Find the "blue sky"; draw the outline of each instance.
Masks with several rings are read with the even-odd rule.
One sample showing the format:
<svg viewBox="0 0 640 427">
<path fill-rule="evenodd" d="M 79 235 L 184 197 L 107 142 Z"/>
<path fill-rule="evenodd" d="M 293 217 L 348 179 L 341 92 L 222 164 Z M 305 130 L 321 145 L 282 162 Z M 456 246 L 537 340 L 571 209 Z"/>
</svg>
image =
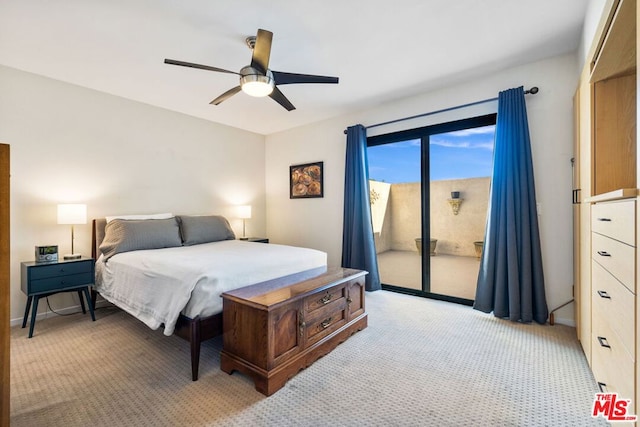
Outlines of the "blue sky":
<svg viewBox="0 0 640 427">
<path fill-rule="evenodd" d="M 430 180 L 459 179 L 477 177 L 485 177 L 491 175 L 495 126 L 488 126 L 432 135 L 430 139 Z M 420 182 L 420 140 L 411 140 L 395 143 L 382 145 L 368 148 L 369 174 L 370 179 L 391 183 Z"/>
</svg>

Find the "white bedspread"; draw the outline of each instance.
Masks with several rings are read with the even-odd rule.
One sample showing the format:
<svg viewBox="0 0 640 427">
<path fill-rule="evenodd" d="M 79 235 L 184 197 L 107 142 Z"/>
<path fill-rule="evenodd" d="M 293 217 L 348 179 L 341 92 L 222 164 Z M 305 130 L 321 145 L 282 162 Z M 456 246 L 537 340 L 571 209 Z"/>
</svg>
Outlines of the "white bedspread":
<svg viewBox="0 0 640 427">
<path fill-rule="evenodd" d="M 117 254 L 104 263 L 102 255 L 96 263 L 96 290 L 107 300 L 133 315 L 154 330 L 164 323 L 164 335 L 172 335 L 180 313 L 190 318 L 213 315 L 222 311 L 222 293 L 237 288 L 310 269 L 325 266 L 327 261 L 327 253 L 306 248 L 232 240 L 173 248 L 134 251 Z"/>
</svg>

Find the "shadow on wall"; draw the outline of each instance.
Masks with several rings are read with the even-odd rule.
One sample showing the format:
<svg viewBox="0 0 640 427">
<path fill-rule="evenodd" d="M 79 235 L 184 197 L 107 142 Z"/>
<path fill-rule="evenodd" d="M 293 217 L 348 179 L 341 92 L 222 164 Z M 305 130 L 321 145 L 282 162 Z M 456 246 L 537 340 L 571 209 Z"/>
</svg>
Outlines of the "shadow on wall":
<svg viewBox="0 0 640 427">
<path fill-rule="evenodd" d="M 430 182 L 431 237 L 435 241 L 435 254 L 439 253 L 460 256 L 478 257 L 477 242 L 483 242 L 488 204 L 490 177 L 434 181 Z M 381 253 L 389 250 L 406 251 L 421 251 L 421 209 L 420 182 L 392 184 L 376 181 L 370 181 L 370 198 L 372 210 L 372 220 L 377 252 Z M 452 200 L 452 192 L 459 192 L 459 198 Z"/>
</svg>

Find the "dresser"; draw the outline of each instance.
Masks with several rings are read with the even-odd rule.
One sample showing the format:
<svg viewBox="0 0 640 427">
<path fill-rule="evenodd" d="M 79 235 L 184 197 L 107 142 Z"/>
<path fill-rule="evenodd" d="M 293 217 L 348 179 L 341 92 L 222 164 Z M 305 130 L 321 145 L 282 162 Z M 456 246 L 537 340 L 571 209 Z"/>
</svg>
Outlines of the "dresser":
<svg viewBox="0 0 640 427">
<path fill-rule="evenodd" d="M 258 391 L 268 396 L 280 389 L 294 375 L 331 351 L 355 332 L 367 327 L 367 314 L 365 310 L 365 271 L 341 268 L 312 270 L 223 293 L 223 349 L 221 353 L 221 370 L 230 374 L 237 370 L 251 377 Z"/>
<path fill-rule="evenodd" d="M 592 310 L 591 367 L 601 392 L 616 392 L 621 396 L 634 399 L 635 393 L 635 348 L 636 344 L 635 327 L 636 281 L 635 263 L 636 257 L 636 199 L 632 198 L 619 200 L 598 202 L 591 205 L 591 304 Z"/>
</svg>

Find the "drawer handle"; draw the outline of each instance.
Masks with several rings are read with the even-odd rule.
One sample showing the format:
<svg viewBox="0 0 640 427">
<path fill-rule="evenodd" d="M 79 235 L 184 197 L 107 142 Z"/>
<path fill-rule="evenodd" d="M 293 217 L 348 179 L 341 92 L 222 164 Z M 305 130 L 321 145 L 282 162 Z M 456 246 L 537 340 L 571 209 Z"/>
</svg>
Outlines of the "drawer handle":
<svg viewBox="0 0 640 427">
<path fill-rule="evenodd" d="M 328 304 L 332 299 L 332 294 L 327 293 L 324 297 L 320 299 L 320 303 L 324 304 Z"/>
<path fill-rule="evenodd" d="M 606 337 L 602 337 L 598 336 L 597 338 L 601 346 L 607 348 L 611 348 L 611 346 L 609 345 L 607 340 Z"/>
<path fill-rule="evenodd" d="M 597 383 L 598 387 L 600 391 L 600 392 L 605 393 L 607 392 L 606 387 L 607 387 L 606 383 L 598 382 Z"/>
<path fill-rule="evenodd" d="M 322 329 L 325 329 L 330 326 L 332 319 L 332 317 L 331 317 L 327 319 L 325 319 L 322 323 L 321 321 L 320 327 L 321 325 Z"/>
<path fill-rule="evenodd" d="M 611 257 L 611 254 L 607 253 L 609 252 L 603 251 L 597 251 L 598 255 L 605 257 Z"/>
<path fill-rule="evenodd" d="M 599 221 L 606 222 L 610 222 L 613 221 L 609 218 L 601 217 L 596 219 Z"/>
<path fill-rule="evenodd" d="M 611 298 L 606 291 L 600 290 L 597 291 L 597 292 L 600 297 L 603 298 L 607 299 L 611 299 Z"/>
</svg>

